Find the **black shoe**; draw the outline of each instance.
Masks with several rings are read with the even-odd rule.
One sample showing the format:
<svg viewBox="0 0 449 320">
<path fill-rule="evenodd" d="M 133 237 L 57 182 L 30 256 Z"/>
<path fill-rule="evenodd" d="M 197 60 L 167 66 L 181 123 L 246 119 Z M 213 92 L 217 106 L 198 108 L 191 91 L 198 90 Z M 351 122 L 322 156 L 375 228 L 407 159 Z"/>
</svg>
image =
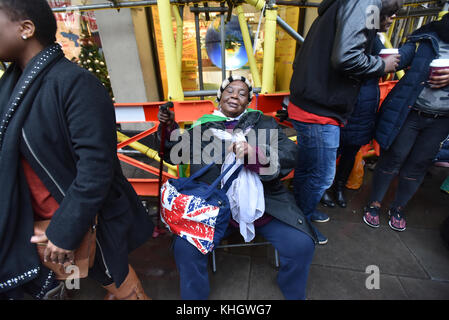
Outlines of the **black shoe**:
<svg viewBox="0 0 449 320">
<path fill-rule="evenodd" d="M 340 207 L 345 208 L 347 207 L 347 203 L 345 198 L 344 195 L 344 185 L 339 185 L 337 184 L 335 188 L 335 194 L 336 202 Z"/>
<path fill-rule="evenodd" d="M 328 191 L 329 190 L 326 190 L 322 197 L 320 201 L 321 202 L 323 206 L 333 208 L 335 207 L 335 204 L 332 199 Z"/>
</svg>

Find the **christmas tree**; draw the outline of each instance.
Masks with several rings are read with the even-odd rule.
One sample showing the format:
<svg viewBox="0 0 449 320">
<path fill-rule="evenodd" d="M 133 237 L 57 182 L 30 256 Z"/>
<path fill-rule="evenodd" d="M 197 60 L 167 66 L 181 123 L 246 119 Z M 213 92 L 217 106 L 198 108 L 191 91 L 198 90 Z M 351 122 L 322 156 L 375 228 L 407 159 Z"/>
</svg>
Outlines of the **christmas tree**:
<svg viewBox="0 0 449 320">
<path fill-rule="evenodd" d="M 95 74 L 107 89 L 113 101 L 114 99 L 109 75 L 104 57 L 97 44 L 93 41 L 91 36 L 88 31 L 83 31 L 81 37 L 81 51 L 79 57 L 78 64 L 84 68 Z"/>
</svg>

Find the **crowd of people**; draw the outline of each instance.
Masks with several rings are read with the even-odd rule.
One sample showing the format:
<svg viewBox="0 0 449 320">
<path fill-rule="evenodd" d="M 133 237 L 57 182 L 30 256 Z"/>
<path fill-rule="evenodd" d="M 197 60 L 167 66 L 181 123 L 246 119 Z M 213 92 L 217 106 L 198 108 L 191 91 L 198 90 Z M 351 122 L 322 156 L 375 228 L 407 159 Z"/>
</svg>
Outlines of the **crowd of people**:
<svg viewBox="0 0 449 320">
<path fill-rule="evenodd" d="M 359 147 L 376 137 L 382 149 L 374 175 L 372 192 L 362 220 L 371 227 L 378 227 L 382 199 L 393 178 L 399 176 L 396 198 L 388 212 L 391 229 L 402 231 L 406 229 L 405 207 L 420 185 L 427 170 L 437 157 L 442 142 L 449 134 L 449 70 L 436 71 L 429 77 L 430 64 L 435 58 L 449 59 L 449 15 L 416 30 L 396 54 L 385 57 L 378 56 L 382 45 L 377 35 L 388 28 L 394 16 L 403 4 L 403 0 L 324 0 L 318 10 L 318 15 L 296 57 L 290 87 L 288 115 L 297 133 L 297 145 L 287 137 L 275 119 L 248 107 L 253 97 L 253 87 L 246 77 L 233 75 L 224 80 L 217 92 L 218 107 L 213 114 L 203 116 L 188 130 L 180 132 L 173 110 L 159 110 L 158 138 L 169 137 L 163 141 L 165 160 L 176 164 L 189 164 L 191 176 L 213 163 L 198 180 L 208 184 L 220 177 L 229 163 L 235 163 L 241 169 L 227 192 L 232 215 L 226 223 L 224 236 L 239 231 L 245 241 L 251 241 L 259 233 L 279 251 L 280 266 L 277 281 L 285 299 L 305 299 L 307 280 L 316 245 L 324 245 L 329 241 L 312 222 L 327 222 L 330 218 L 316 207 L 333 185 L 338 205 L 346 206 L 343 190 Z M 128 254 L 152 237 L 153 224 L 132 187 L 122 173 L 116 151 L 116 128 L 113 104 L 105 89 L 94 76 L 66 59 L 59 45 L 55 44 L 56 22 L 46 0 L 0 0 L 0 61 L 12 62 L 0 80 L 0 182 L 2 189 L 0 196 L 0 299 L 22 299 L 26 293 L 37 299 L 61 298 L 64 285 L 56 279 L 53 271 L 43 266 L 36 252 L 36 243 L 46 243 L 45 260 L 61 264 L 73 262 L 73 253 L 97 218 L 97 251 L 89 275 L 108 291 L 105 299 L 148 299 L 136 274 L 128 262 Z M 182 234 L 174 234 L 173 251 L 180 278 L 181 299 L 207 299 L 209 295 L 208 255 L 198 250 Z M 406 73 L 379 108 L 378 78 L 404 68 Z M 34 220 L 52 219 L 46 233 L 40 236 L 33 234 Z M 367 24 L 367 8 L 370 4 L 379 8 L 379 26 Z M 280 180 L 294 170 L 293 193 Z M 201 152 L 190 151 L 195 144 Z M 337 155 L 342 155 L 337 169 Z"/>
</svg>

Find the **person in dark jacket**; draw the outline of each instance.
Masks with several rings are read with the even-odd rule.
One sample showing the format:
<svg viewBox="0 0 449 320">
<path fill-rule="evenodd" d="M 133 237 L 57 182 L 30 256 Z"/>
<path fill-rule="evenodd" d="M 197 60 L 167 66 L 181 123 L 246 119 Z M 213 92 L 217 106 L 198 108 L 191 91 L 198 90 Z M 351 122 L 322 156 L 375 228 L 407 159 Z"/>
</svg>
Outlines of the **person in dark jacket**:
<svg viewBox="0 0 449 320">
<path fill-rule="evenodd" d="M 380 16 L 391 16 L 400 8 L 402 0 L 350 0 L 346 1 L 332 0 L 324 0 L 318 10 L 318 17 L 314 22 L 295 59 L 294 69 L 290 85 L 290 101 L 287 112 L 297 133 L 298 157 L 294 175 L 293 184 L 297 204 L 311 221 L 324 222 L 329 220 L 328 216 L 316 210 L 317 205 L 325 192 L 332 184 L 335 174 L 336 155 L 339 144 L 340 126 L 346 122 L 356 102 L 362 80 L 369 78 L 378 78 L 389 72 L 394 71 L 399 58 L 396 54 L 385 59 L 368 54 L 380 26 Z M 319 232 L 319 244 L 325 244 L 329 240 Z"/>
<path fill-rule="evenodd" d="M 440 70 L 429 76 L 431 62 L 435 59 L 449 59 L 449 15 L 445 14 L 441 21 L 436 21 L 426 25 L 414 32 L 400 49 L 401 59 L 399 68 L 410 67 L 406 73 L 388 95 L 381 107 L 375 137 L 381 148 L 381 154 L 373 175 L 373 185 L 369 203 L 364 211 L 363 221 L 371 227 L 379 227 L 379 214 L 382 200 L 394 177 L 398 176 L 398 184 L 395 198 L 388 211 L 390 228 L 397 231 L 405 231 L 406 223 L 404 208 L 420 186 L 427 171 L 438 151 L 441 143 L 449 134 L 449 70 Z"/>
<path fill-rule="evenodd" d="M 237 178 L 236 190 L 233 185 L 227 195 L 230 200 L 237 198 L 239 193 L 247 195 L 243 202 L 250 197 L 258 201 L 260 207 L 254 211 L 242 212 L 245 203 L 236 200 L 236 205 L 240 210 L 232 211 L 232 218 L 229 222 L 228 232 L 238 228 L 245 241 L 251 241 L 255 233 L 261 234 L 278 250 L 280 257 L 280 267 L 278 275 L 278 284 L 286 299 L 305 299 L 307 277 L 314 250 L 316 236 L 307 220 L 295 203 L 294 197 L 283 184 L 280 179 L 285 176 L 294 168 L 296 150 L 295 145 L 283 132 L 273 117 L 264 116 L 262 112 L 246 108 L 252 99 L 252 86 L 244 77 L 232 76 L 225 80 L 218 91 L 219 110 L 210 115 L 203 116 L 194 124 L 193 128 L 174 140 L 166 142 L 166 160 L 175 163 L 190 163 L 191 175 L 213 161 L 208 155 L 215 159 L 215 165 L 204 175 L 198 179 L 210 185 L 223 171 L 225 160 L 232 156 L 246 165 Z M 174 243 L 175 260 L 180 274 L 181 299 L 207 299 L 209 295 L 209 287 L 207 263 L 209 258 L 183 238 L 176 236 Z M 158 116 L 161 122 L 166 125 L 172 136 L 178 126 L 174 120 L 174 114 L 171 110 L 167 113 L 160 111 Z M 244 180 L 247 175 L 252 179 L 254 188 L 248 189 L 249 185 Z M 214 243 L 219 243 L 220 239 L 214 239 Z M 178 150 L 185 150 L 180 156 Z M 181 144 L 188 148 L 178 148 Z"/>
<path fill-rule="evenodd" d="M 96 77 L 65 58 L 60 46 L 55 43 L 56 20 L 46 0 L 0 0 L 0 60 L 12 62 L 0 80 L 0 183 L 2 191 L 0 195 L 0 299 L 22 298 L 26 292 L 38 300 L 60 297 L 65 284 L 56 281 L 53 272 L 42 265 L 37 253 L 36 243 L 46 242 L 45 260 L 60 264 L 73 263 L 74 253 L 98 215 L 96 256 L 94 264 L 88 275 L 101 283 L 108 291 L 107 299 L 148 299 L 133 269 L 128 263 L 128 253 L 144 243 L 152 234 L 153 224 L 132 187 L 122 173 L 116 152 L 115 112 L 110 96 Z M 34 237 L 33 230 L 34 220 L 52 219 L 44 235 Z"/>
<path fill-rule="evenodd" d="M 321 201 L 326 206 L 335 207 L 334 200 L 340 207 L 345 208 L 347 204 L 344 193 L 346 183 L 353 168 L 356 156 L 360 148 L 364 145 L 368 144 L 374 137 L 375 127 L 380 97 L 379 82 L 379 78 L 372 78 L 366 80 L 362 83 L 355 107 L 346 124 L 340 130 L 340 144 L 336 155 L 340 155 L 339 163 L 336 172 L 333 187 L 325 192 Z M 390 16 L 381 16 L 379 32 L 386 32 L 392 24 L 395 15 Z M 372 55 L 378 55 L 384 46 L 379 36 L 375 38 L 371 52 Z"/>
</svg>

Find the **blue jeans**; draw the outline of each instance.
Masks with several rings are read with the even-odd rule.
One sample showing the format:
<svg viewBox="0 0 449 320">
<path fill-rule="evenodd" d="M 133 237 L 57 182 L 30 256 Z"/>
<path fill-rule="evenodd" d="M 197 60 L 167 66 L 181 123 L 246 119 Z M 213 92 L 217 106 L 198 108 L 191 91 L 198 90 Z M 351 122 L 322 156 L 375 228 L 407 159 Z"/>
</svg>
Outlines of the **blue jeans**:
<svg viewBox="0 0 449 320">
<path fill-rule="evenodd" d="M 277 278 L 278 284 L 283 294 L 286 299 L 300 299 L 304 300 L 306 297 L 306 286 L 310 265 L 312 261 L 315 247 L 314 242 L 308 235 L 274 218 L 271 222 L 256 228 L 256 232 L 260 234 L 278 250 L 280 262 L 280 266 Z M 204 255 L 196 248 L 187 241 L 175 235 L 174 250 L 175 259 L 180 278 L 181 299 L 190 300 L 203 300 L 208 298 L 210 291 L 208 272 L 208 255 Z M 232 227 L 228 227 L 228 231 L 234 231 L 238 229 Z M 232 278 L 232 273 L 228 275 Z"/>
<path fill-rule="evenodd" d="M 336 158 L 340 137 L 340 127 L 333 125 L 325 125 L 306 123 L 292 120 L 292 124 L 297 132 L 297 163 L 294 174 L 293 185 L 295 197 L 297 204 L 308 218 L 315 210 L 326 189 L 332 186 L 336 170 Z"/>
</svg>

